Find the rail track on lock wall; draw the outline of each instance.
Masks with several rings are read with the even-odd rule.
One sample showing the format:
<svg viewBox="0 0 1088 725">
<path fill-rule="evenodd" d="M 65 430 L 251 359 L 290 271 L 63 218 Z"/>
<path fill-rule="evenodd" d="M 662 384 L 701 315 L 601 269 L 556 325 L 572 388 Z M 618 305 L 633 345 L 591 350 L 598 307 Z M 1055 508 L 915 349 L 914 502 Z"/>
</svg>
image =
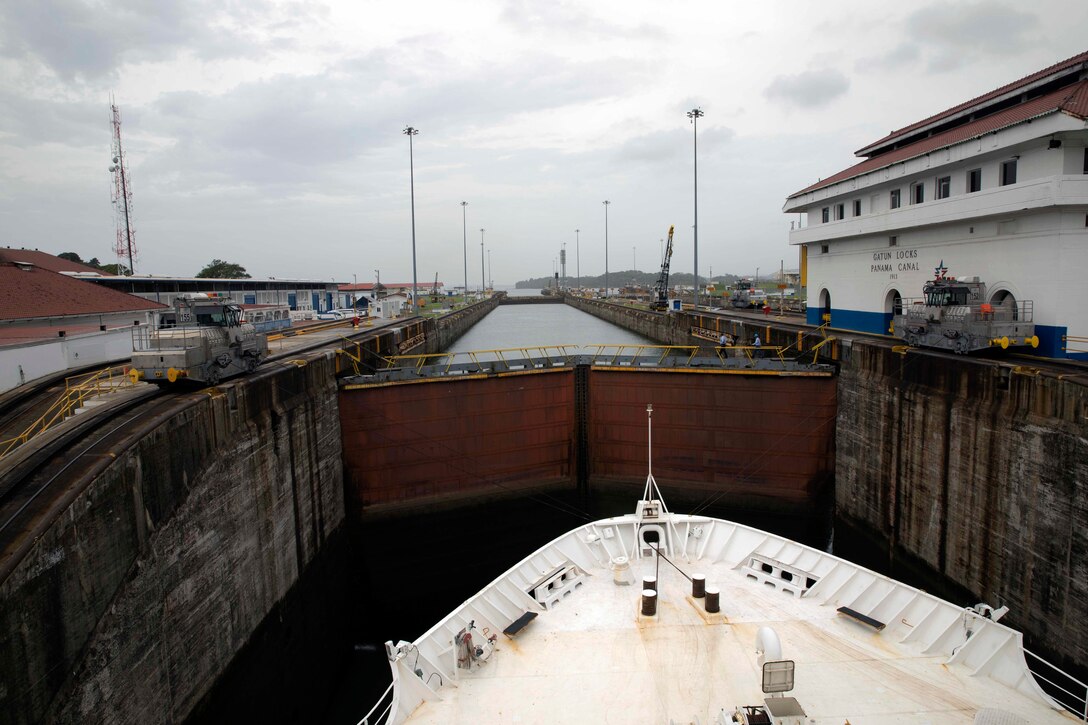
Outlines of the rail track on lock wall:
<svg viewBox="0 0 1088 725">
<path fill-rule="evenodd" d="M 795 333 L 801 333 L 814 342 L 821 336 L 849 342 L 861 341 L 890 349 L 908 358 L 914 355 L 959 362 L 968 361 L 988 367 L 1003 369 L 1011 375 L 1026 376 L 1045 376 L 1080 385 L 1088 385 L 1088 361 L 1046 358 L 1012 351 L 1005 351 L 998 348 L 967 356 L 932 348 L 910 347 L 901 340 L 889 335 L 862 332 L 830 327 L 818 327 L 807 323 L 800 313 L 771 314 L 766 315 L 760 311 L 723 310 L 700 310 L 699 314 L 725 320 L 739 322 L 750 328 L 759 329 L 770 327 Z"/>
<path fill-rule="evenodd" d="M 176 392 L 149 385 L 145 388 L 134 390 L 119 400 L 111 402 L 67 420 L 6 459 L 0 467 L 0 582 L 8 576 L 33 543 L 97 476 L 152 427 L 157 425 L 181 408 L 194 404 L 207 392 Z"/>
<path fill-rule="evenodd" d="M 0 461 L 0 582 L 8 576 L 35 540 L 107 466 L 126 452 L 140 438 L 177 413 L 210 397 L 227 394 L 231 387 L 251 378 L 241 375 L 209 388 L 191 384 L 161 387 L 150 383 L 128 384 L 76 414 L 71 412 L 13 446 Z M 20 428 L 26 420 L 37 416 L 37 421 L 54 417 L 51 411 L 57 402 L 68 399 L 78 381 L 51 378 L 23 388 L 19 394 L 0 401 L 0 414 L 17 422 L 5 426 L 9 431 Z M 268 358 L 254 374 L 258 375 L 275 367 L 304 364 L 303 353 L 340 344 L 340 339 L 323 339 Z M 121 365 L 73 376 L 82 379 L 116 367 L 117 378 L 128 381 Z M 15 439 L 7 434 L 0 439 L 9 444 Z"/>
</svg>

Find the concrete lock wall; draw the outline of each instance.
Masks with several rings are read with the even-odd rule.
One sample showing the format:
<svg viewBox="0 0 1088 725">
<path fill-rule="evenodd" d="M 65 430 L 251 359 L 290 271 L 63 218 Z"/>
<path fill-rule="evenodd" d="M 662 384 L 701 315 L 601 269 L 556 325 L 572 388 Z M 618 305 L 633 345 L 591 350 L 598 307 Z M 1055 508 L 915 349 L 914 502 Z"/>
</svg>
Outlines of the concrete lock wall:
<svg viewBox="0 0 1088 725">
<path fill-rule="evenodd" d="M 1009 605 L 1006 621 L 1025 632 L 1029 645 L 1046 649 L 1081 667 L 1088 663 L 1088 620 L 1083 616 L 1088 595 L 1088 440 L 1084 437 L 1088 418 L 1088 391 L 1081 376 L 1060 377 L 963 360 L 913 354 L 901 355 L 882 347 L 854 344 L 841 368 L 836 461 L 837 508 L 839 516 L 869 536 L 893 558 L 937 572 L 963 597 L 974 595 L 992 606 Z"/>
<path fill-rule="evenodd" d="M 324 356 L 303 367 L 269 368 L 222 392 L 209 390 L 150 430 L 80 493 L 38 540 L 0 587 L 0 720 L 13 723 L 54 722 L 113 723 L 182 721 L 276 603 L 287 593 L 344 519 L 339 430 L 332 360 Z"/>
</svg>

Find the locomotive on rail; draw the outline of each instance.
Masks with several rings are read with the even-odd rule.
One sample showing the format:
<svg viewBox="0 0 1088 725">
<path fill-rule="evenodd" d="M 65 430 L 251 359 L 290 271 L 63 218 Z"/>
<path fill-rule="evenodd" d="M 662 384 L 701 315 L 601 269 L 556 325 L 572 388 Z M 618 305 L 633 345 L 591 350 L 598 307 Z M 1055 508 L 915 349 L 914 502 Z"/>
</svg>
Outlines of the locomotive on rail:
<svg viewBox="0 0 1088 725">
<path fill-rule="evenodd" d="M 987 301 L 986 284 L 977 277 L 956 279 L 945 275 L 946 269 L 942 263 L 937 269 L 936 277 L 923 286 L 923 298 L 903 299 L 893 318 L 892 333 L 910 345 L 945 349 L 961 354 L 994 347 L 1006 348 L 1021 346 L 1038 347 L 1039 341 L 1035 333 L 1032 301 L 1017 301 L 1008 296 Z"/>
<path fill-rule="evenodd" d="M 242 308 L 228 299 L 211 298 L 203 294 L 175 298 L 173 310 L 160 314 L 157 325 L 152 329 L 134 330 L 134 349 L 129 375 L 135 381 L 143 379 L 152 382 L 173 383 L 183 379 L 215 385 L 222 379 L 255 370 L 269 351 L 267 335 L 257 332 L 253 325 L 245 321 Z"/>
</svg>

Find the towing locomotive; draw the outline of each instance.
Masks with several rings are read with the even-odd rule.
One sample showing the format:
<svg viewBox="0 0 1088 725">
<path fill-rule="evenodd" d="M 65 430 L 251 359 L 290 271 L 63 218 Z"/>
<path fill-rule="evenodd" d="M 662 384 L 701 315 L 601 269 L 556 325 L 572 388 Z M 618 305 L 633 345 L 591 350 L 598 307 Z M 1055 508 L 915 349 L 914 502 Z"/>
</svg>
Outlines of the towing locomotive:
<svg viewBox="0 0 1088 725">
<path fill-rule="evenodd" d="M 254 371 L 269 351 L 267 335 L 257 332 L 253 324 L 246 322 L 241 307 L 227 299 L 211 298 L 203 294 L 175 298 L 173 310 L 160 314 L 156 328 L 133 330 L 134 349 L 129 375 L 134 381 L 167 382 L 173 383 L 184 379 L 215 385 L 223 378 Z"/>
<path fill-rule="evenodd" d="M 1017 346 L 1038 347 L 1039 341 L 1034 330 L 1032 301 L 1017 301 L 1008 296 L 987 301 L 986 284 L 977 277 L 956 279 L 945 275 L 946 269 L 942 263 L 937 269 L 936 277 L 924 285 L 922 298 L 903 299 L 893 318 L 892 333 L 912 346 L 939 348 L 962 354 L 993 347 L 1007 348 Z"/>
</svg>

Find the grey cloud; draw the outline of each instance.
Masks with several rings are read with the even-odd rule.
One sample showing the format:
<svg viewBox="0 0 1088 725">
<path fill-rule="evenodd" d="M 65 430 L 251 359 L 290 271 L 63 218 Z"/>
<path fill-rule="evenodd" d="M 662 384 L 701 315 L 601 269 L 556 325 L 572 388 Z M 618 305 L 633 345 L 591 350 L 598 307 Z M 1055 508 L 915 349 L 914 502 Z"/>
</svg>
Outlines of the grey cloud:
<svg viewBox="0 0 1088 725">
<path fill-rule="evenodd" d="M 565 36 L 592 37 L 597 41 L 603 36 L 611 36 L 638 39 L 657 42 L 666 42 L 670 35 L 660 27 L 646 24 L 630 27 L 620 26 L 607 19 L 587 13 L 581 5 L 573 3 L 540 3 L 533 0 L 507 0 L 500 16 L 503 21 L 523 32 L 561 33 Z"/>
<path fill-rule="evenodd" d="M 453 139 L 475 127 L 494 125 L 502 119 L 587 101 L 636 86 L 642 70 L 630 63 L 580 65 L 549 56 L 525 57 L 514 67 L 496 68 L 486 72 L 458 74 L 454 80 L 438 83 L 429 79 L 430 69 L 400 62 L 402 50 L 389 49 L 339 64 L 334 73 L 321 76 L 282 76 L 242 85 L 222 97 L 190 92 L 164 95 L 144 113 L 145 133 L 172 139 L 172 145 L 148 161 L 148 169 L 179 189 L 224 185 L 261 185 L 286 194 L 323 183 L 350 166 L 365 168 L 404 140 L 398 134 L 406 123 L 421 128 L 415 146 L 432 159 L 437 148 L 453 144 Z M 435 58 L 435 63 L 452 63 L 448 58 Z"/>
<path fill-rule="evenodd" d="M 628 141 L 615 152 L 615 157 L 621 161 L 653 164 L 662 163 L 689 163 L 693 153 L 693 131 L 681 127 L 673 130 L 655 132 L 634 138 Z M 699 131 L 698 141 L 700 157 L 710 156 L 726 145 L 736 137 L 735 130 L 728 128 L 711 126 Z"/>
<path fill-rule="evenodd" d="M 768 99 L 805 108 L 814 108 L 826 105 L 838 97 L 846 93 L 849 87 L 849 81 L 839 70 L 828 69 L 817 71 L 806 71 L 799 74 L 786 76 L 777 76 L 763 92 Z"/>
<path fill-rule="evenodd" d="M 892 71 L 913 65 L 919 59 L 919 51 L 917 45 L 910 43 L 901 43 L 894 48 L 884 54 L 860 59 L 855 63 L 855 70 L 861 73 L 872 72 L 881 72 Z"/>
<path fill-rule="evenodd" d="M 1033 35 L 1039 24 L 1038 18 L 1030 12 L 1021 11 L 996 0 L 985 0 L 971 5 L 934 4 L 917 10 L 906 19 L 905 27 L 912 41 L 922 46 L 928 53 L 928 68 L 933 71 L 949 71 L 985 56 L 1007 55 L 1029 46 L 1033 41 Z"/>
<path fill-rule="evenodd" d="M 202 58 L 256 56 L 262 51 L 249 28 L 283 22 L 284 13 L 263 2 L 228 5 L 230 16 L 225 16 L 222 4 L 209 0 L 120 0 L 104 3 L 90 3 L 83 0 L 35 0 L 31 2 L 8 2 L 0 5 L 0 55 L 16 59 L 33 59 L 50 69 L 62 80 L 92 82 L 109 79 L 121 63 L 155 61 L 171 58 L 184 49 Z M 288 22 L 298 23 L 298 8 L 287 7 Z"/>
<path fill-rule="evenodd" d="M 99 103 L 28 98 L 0 88 L 0 132 L 10 135 L 3 140 L 3 144 L 20 147 L 29 147 L 42 143 L 56 143 L 75 147 L 102 144 L 104 159 L 108 154 L 110 139 L 108 102 L 104 99 Z"/>
</svg>

